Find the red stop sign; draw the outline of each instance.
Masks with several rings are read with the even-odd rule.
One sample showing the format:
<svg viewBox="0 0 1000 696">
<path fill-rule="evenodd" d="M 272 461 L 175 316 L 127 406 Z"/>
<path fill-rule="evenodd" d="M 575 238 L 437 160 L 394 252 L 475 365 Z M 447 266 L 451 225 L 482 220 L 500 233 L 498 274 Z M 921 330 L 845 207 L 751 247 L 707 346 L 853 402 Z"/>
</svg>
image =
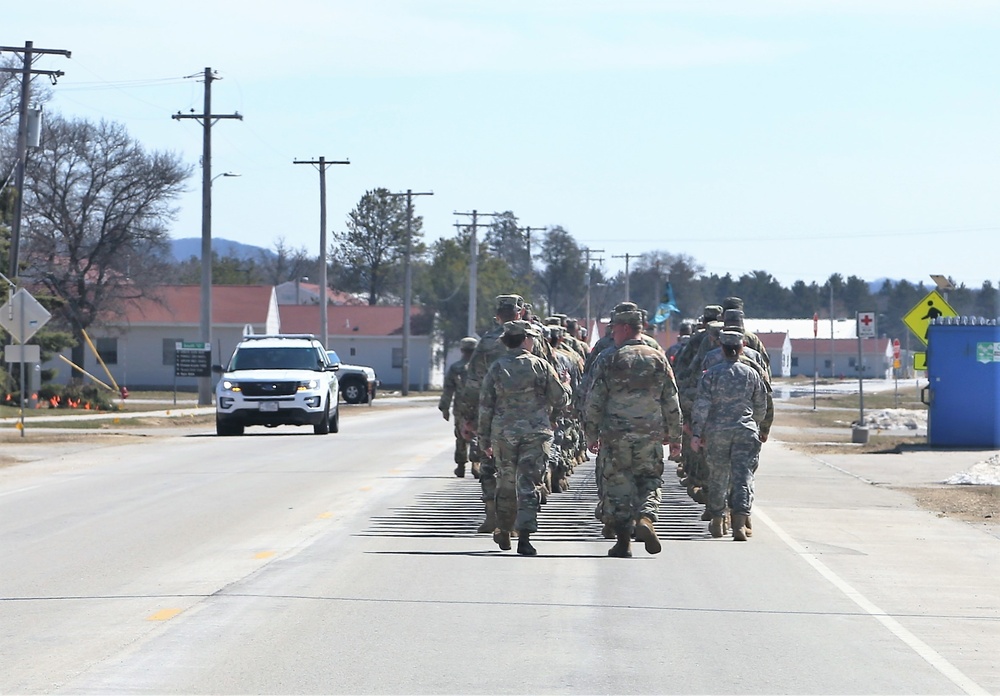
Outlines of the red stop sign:
<svg viewBox="0 0 1000 696">
<path fill-rule="evenodd" d="M 900 357 L 900 343 L 898 339 L 893 339 L 893 353 L 894 359 L 898 360 Z"/>
</svg>

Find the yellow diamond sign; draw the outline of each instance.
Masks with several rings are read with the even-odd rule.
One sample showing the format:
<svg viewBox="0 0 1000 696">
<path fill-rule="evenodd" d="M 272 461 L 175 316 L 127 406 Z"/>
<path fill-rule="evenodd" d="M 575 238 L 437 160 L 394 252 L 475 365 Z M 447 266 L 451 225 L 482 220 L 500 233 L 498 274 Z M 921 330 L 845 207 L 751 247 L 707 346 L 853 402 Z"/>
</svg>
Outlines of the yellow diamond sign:
<svg viewBox="0 0 1000 696">
<path fill-rule="evenodd" d="M 936 318 L 957 316 L 957 312 L 948 304 L 939 292 L 934 289 L 903 317 L 903 322 L 926 346 L 928 329 L 931 321 Z"/>
</svg>

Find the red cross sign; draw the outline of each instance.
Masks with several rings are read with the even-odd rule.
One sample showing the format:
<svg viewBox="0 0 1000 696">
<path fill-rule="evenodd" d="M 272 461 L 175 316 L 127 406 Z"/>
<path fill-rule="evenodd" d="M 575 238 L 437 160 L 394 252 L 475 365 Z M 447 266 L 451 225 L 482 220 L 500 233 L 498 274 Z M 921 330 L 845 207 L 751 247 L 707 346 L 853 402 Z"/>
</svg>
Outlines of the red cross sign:
<svg viewBox="0 0 1000 696">
<path fill-rule="evenodd" d="M 859 338 L 872 338 L 876 336 L 875 325 L 875 312 L 859 312 L 857 315 L 857 330 Z"/>
</svg>

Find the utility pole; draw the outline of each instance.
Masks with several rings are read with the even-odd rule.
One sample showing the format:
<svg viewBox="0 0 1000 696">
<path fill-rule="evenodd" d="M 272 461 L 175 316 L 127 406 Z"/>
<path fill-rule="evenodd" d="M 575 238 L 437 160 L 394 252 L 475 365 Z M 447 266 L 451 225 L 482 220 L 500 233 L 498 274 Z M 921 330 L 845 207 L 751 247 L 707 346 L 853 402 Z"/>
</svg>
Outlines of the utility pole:
<svg viewBox="0 0 1000 696">
<path fill-rule="evenodd" d="M 635 255 L 631 255 L 627 253 L 623 255 L 612 256 L 612 258 L 625 258 L 625 301 L 630 301 L 630 290 L 629 267 L 629 262 L 631 258 L 635 258 Z"/>
<path fill-rule="evenodd" d="M 0 68 L 0 72 L 21 73 L 21 90 L 19 108 L 19 118 L 15 170 L 15 193 L 13 217 L 11 225 L 10 258 L 9 275 L 16 280 L 19 274 L 20 235 L 24 184 L 28 138 L 28 115 L 30 95 L 30 83 L 32 75 L 48 75 L 54 85 L 60 76 L 65 74 L 61 71 L 37 70 L 31 67 L 35 54 L 47 54 L 62 55 L 69 59 L 72 53 L 68 50 L 35 48 L 32 41 L 26 41 L 24 48 L 0 46 L 0 53 L 6 51 L 22 54 L 22 68 Z"/>
<path fill-rule="evenodd" d="M 529 261 L 529 288 L 533 281 L 533 258 L 531 254 L 531 233 L 534 231 L 545 231 L 546 227 L 532 227 L 528 226 L 518 230 L 525 233 L 526 243 L 526 248 Z"/>
<path fill-rule="evenodd" d="M 202 218 L 200 330 L 201 338 L 207 348 L 211 349 L 212 335 L 212 324 L 211 301 L 212 292 L 211 207 L 211 128 L 219 119 L 244 119 L 239 113 L 223 115 L 211 114 L 211 81 L 221 78 L 214 75 L 211 68 L 207 67 L 204 70 L 204 109 L 202 114 L 183 114 L 179 112 L 171 117 L 175 120 L 188 119 L 197 119 L 203 125 L 202 184 Z M 198 397 L 198 404 L 204 406 L 212 405 L 211 382 L 211 375 L 199 378 Z"/>
<path fill-rule="evenodd" d="M 390 193 L 389 196 L 406 196 L 406 242 L 404 254 L 404 283 L 403 332 L 401 376 L 402 377 L 401 394 L 407 397 L 409 390 L 409 348 L 411 313 L 412 274 L 411 263 L 412 223 L 413 212 L 412 201 L 412 196 L 426 196 L 433 195 L 433 192 L 421 192 L 415 193 L 409 189 L 404 193 Z"/>
<path fill-rule="evenodd" d="M 470 271 L 469 294 L 469 303 L 467 329 L 467 335 L 472 336 L 476 335 L 477 305 L 478 246 L 477 227 L 487 227 L 491 225 L 482 224 L 477 222 L 478 216 L 497 217 L 499 213 L 480 213 L 476 210 L 469 212 L 453 212 L 454 215 L 471 216 L 472 220 L 471 225 L 465 225 L 455 224 L 457 228 L 465 227 L 471 229 L 470 242 Z"/>
<path fill-rule="evenodd" d="M 308 164 L 316 166 L 320 175 L 320 276 L 319 281 L 320 293 L 320 340 L 325 350 L 327 346 L 328 334 L 327 259 L 326 194 L 326 180 L 325 175 L 327 167 L 333 165 L 350 165 L 348 160 L 327 162 L 322 155 L 318 160 L 306 161 L 294 160 L 292 164 Z M 298 303 L 298 296 L 295 301 Z"/>
<path fill-rule="evenodd" d="M 591 254 L 605 253 L 605 250 L 595 249 L 584 247 L 583 251 L 585 255 L 586 271 L 586 323 L 585 327 L 588 333 L 591 331 Z"/>
</svg>

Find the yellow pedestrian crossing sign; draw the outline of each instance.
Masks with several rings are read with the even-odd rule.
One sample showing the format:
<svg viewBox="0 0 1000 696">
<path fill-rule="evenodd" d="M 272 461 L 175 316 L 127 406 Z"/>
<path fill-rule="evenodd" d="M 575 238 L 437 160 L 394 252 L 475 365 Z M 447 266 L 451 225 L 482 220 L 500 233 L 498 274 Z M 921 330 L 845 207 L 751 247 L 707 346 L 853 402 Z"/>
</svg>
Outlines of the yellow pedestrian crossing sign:
<svg viewBox="0 0 1000 696">
<path fill-rule="evenodd" d="M 926 345 L 928 329 L 931 321 L 936 318 L 957 316 L 957 312 L 948 304 L 939 292 L 933 290 L 903 317 L 903 321 L 910 330 L 916 335 L 918 339 Z"/>
</svg>

